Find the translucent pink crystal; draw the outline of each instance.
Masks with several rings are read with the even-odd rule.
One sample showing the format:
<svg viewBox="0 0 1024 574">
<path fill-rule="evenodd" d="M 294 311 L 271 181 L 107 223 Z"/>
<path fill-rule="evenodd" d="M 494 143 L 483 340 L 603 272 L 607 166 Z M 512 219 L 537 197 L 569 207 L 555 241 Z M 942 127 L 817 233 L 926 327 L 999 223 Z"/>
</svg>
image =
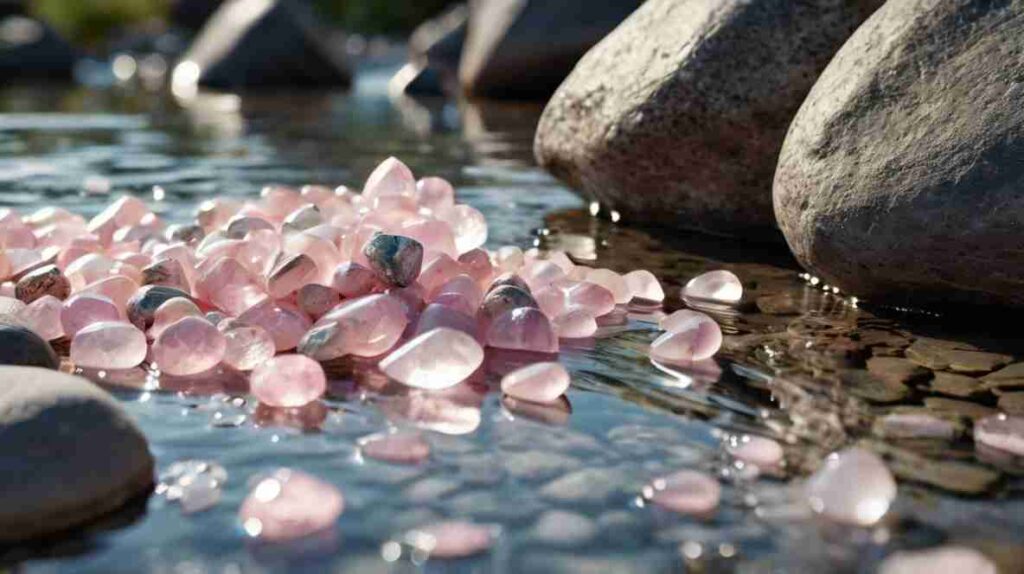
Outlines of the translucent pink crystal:
<svg viewBox="0 0 1024 574">
<path fill-rule="evenodd" d="M 445 254 L 439 254 L 423 268 L 417 279 L 417 281 L 423 288 L 429 299 L 437 293 L 439 289 L 451 279 L 463 273 L 462 267 L 457 261 Z"/>
<path fill-rule="evenodd" d="M 239 519 L 247 535 L 268 542 L 278 542 L 298 539 L 332 528 L 344 510 L 344 499 L 340 490 L 332 485 L 298 470 L 279 469 L 270 476 L 258 482 L 240 506 Z"/>
<path fill-rule="evenodd" d="M 496 251 L 495 256 L 495 263 L 500 273 L 516 273 L 523 265 L 525 260 L 523 251 L 519 247 L 513 246 L 503 246 Z"/>
<path fill-rule="evenodd" d="M 74 260 L 64 269 L 64 273 L 70 282 L 73 291 L 77 291 L 89 284 L 108 276 L 116 261 L 104 255 L 97 253 L 88 253 Z"/>
<path fill-rule="evenodd" d="M 419 180 L 416 184 L 416 198 L 419 205 L 430 210 L 436 214 L 454 206 L 454 201 L 455 193 L 451 184 L 447 181 L 438 177 L 427 177 Z"/>
<path fill-rule="evenodd" d="M 73 296 L 64 302 L 61 310 L 60 319 L 64 333 L 70 338 L 84 328 L 94 323 L 116 321 L 123 318 L 118 308 L 109 298 L 96 295 L 83 294 Z"/>
<path fill-rule="evenodd" d="M 200 277 L 196 285 L 196 292 L 199 297 L 231 315 L 239 315 L 256 304 L 268 298 L 257 278 L 236 260 L 231 258 L 222 258 Z"/>
<path fill-rule="evenodd" d="M 879 574 L 998 574 L 999 570 L 994 562 L 977 550 L 965 546 L 947 545 L 941 547 L 910 551 L 899 551 L 889 556 L 883 561 L 878 570 Z"/>
<path fill-rule="evenodd" d="M 363 457 L 398 464 L 419 464 L 430 457 L 430 445 L 419 432 L 398 432 L 396 433 L 381 433 L 365 437 L 359 440 L 360 451 Z"/>
<path fill-rule="evenodd" d="M 682 470 L 653 481 L 643 489 L 644 497 L 659 506 L 671 511 L 684 514 L 703 516 L 710 514 L 717 509 L 721 496 L 721 487 L 717 480 L 705 473 L 689 470 Z"/>
<path fill-rule="evenodd" d="M 887 512 L 897 493 L 896 482 L 884 462 L 875 454 L 861 448 L 850 448 L 843 451 L 831 454 L 822 466 L 811 476 L 806 485 L 808 500 L 812 510 L 835 521 L 862 526 L 870 526 L 879 521 Z"/>
<path fill-rule="evenodd" d="M 148 332 L 150 338 L 155 339 L 168 327 L 185 317 L 203 317 L 204 315 L 200 309 L 189 299 L 184 297 L 174 297 L 166 301 L 159 306 L 154 313 L 153 318 L 153 323 Z"/>
<path fill-rule="evenodd" d="M 208 232 L 223 225 L 240 209 L 241 205 L 237 202 L 233 200 L 225 198 L 216 198 L 204 201 L 198 206 L 196 218 L 197 222 Z"/>
<path fill-rule="evenodd" d="M 416 192 L 416 181 L 410 169 L 399 160 L 393 157 L 389 157 L 375 168 L 368 178 L 363 189 L 363 196 L 370 199 L 388 195 L 401 195 L 414 196 Z"/>
<path fill-rule="evenodd" d="M 743 290 L 741 280 L 733 273 L 726 270 L 717 270 L 702 274 L 690 280 L 682 290 L 682 297 L 716 301 L 726 303 L 735 303 L 741 300 Z"/>
<path fill-rule="evenodd" d="M 463 332 L 478 340 L 482 338 L 478 322 L 475 317 L 464 312 L 457 310 L 450 306 L 439 303 L 434 303 L 427 306 L 417 319 L 415 335 L 419 335 L 440 327 L 445 327 Z"/>
<path fill-rule="evenodd" d="M 138 224 L 149 211 L 144 202 L 137 198 L 129 196 L 123 196 L 110 205 L 106 209 L 91 220 L 88 225 L 88 231 L 97 235 L 104 244 L 109 244 L 115 231 L 119 228 Z"/>
<path fill-rule="evenodd" d="M 544 260 L 535 260 L 524 266 L 520 273 L 521 277 L 526 281 L 534 294 L 560 280 L 565 278 L 565 272 L 559 266 L 552 262 Z"/>
<path fill-rule="evenodd" d="M 504 376 L 501 381 L 501 389 L 503 393 L 522 400 L 543 403 L 551 402 L 562 396 L 570 386 L 570 377 L 568 372 L 561 364 L 554 362 L 539 362 L 520 368 Z"/>
<path fill-rule="evenodd" d="M 282 407 L 299 407 L 319 398 L 326 390 L 326 380 L 324 371 L 318 362 L 305 355 L 279 355 L 263 363 L 253 371 L 250 380 L 250 389 L 260 402 L 271 406 Z"/>
<path fill-rule="evenodd" d="M 487 551 L 494 543 L 497 530 L 493 527 L 461 521 L 446 521 L 432 524 L 418 528 L 407 533 L 405 539 L 417 550 L 434 559 L 454 559 L 467 557 Z"/>
<path fill-rule="evenodd" d="M 166 327 L 154 341 L 152 349 L 152 365 L 167 374 L 185 376 L 200 373 L 210 369 L 220 363 L 225 353 L 226 345 L 225 339 L 216 327 L 201 317 L 187 316 Z"/>
<path fill-rule="evenodd" d="M 352 298 L 368 294 L 377 289 L 380 284 L 374 272 L 368 268 L 354 262 L 346 262 L 337 267 L 333 276 L 332 286 L 346 298 Z"/>
<path fill-rule="evenodd" d="M 187 292 L 191 290 L 190 283 L 191 285 L 190 273 L 187 272 L 180 260 L 172 258 L 167 258 L 158 261 L 147 266 L 141 270 L 142 283 L 148 285 L 164 285 L 180 289 Z"/>
<path fill-rule="evenodd" d="M 241 371 L 249 371 L 270 360 L 275 355 L 276 347 L 273 338 L 263 328 L 256 326 L 238 326 L 225 330 L 223 334 L 226 344 L 223 362 L 234 369 Z"/>
<path fill-rule="evenodd" d="M 466 379 L 481 365 L 484 355 L 483 349 L 474 338 L 460 331 L 442 327 L 419 335 L 398 348 L 379 364 L 380 369 L 389 377 L 409 386 L 424 389 L 442 389 L 451 387 Z"/>
<path fill-rule="evenodd" d="M 974 428 L 974 438 L 976 445 L 983 445 L 1004 452 L 1019 456 L 1024 456 L 1024 417 L 999 414 L 992 416 L 986 417 L 976 422 Z"/>
<path fill-rule="evenodd" d="M 743 435 L 729 440 L 726 445 L 726 450 L 736 459 L 763 469 L 770 469 L 778 467 L 783 462 L 784 452 L 781 445 L 775 440 L 764 437 L 748 435 Z"/>
<path fill-rule="evenodd" d="M 61 315 L 63 307 L 63 302 L 51 295 L 44 295 L 34 301 L 18 312 L 17 317 L 29 328 L 45 340 L 52 340 L 60 338 L 65 334 L 61 320 Z"/>
<path fill-rule="evenodd" d="M 318 282 L 326 284 L 332 282 L 334 270 L 342 260 L 342 256 L 333 242 L 309 233 L 302 232 L 288 235 L 284 243 L 283 252 L 289 255 L 305 254 L 315 262 L 317 269 L 321 272 Z"/>
<path fill-rule="evenodd" d="M 283 298 L 293 293 L 303 286 L 319 279 L 320 273 L 315 262 L 306 254 L 297 254 L 285 258 L 272 270 L 267 279 L 267 291 L 270 296 L 276 299 Z"/>
<path fill-rule="evenodd" d="M 660 283 L 655 275 L 649 271 L 645 270 L 635 270 L 627 273 L 623 276 L 633 298 L 647 301 L 662 302 L 665 298 L 665 293 Z"/>
<path fill-rule="evenodd" d="M 580 308 L 572 307 L 558 315 L 552 320 L 552 324 L 559 338 L 570 339 L 587 338 L 592 336 L 596 333 L 598 326 L 596 319 L 587 310 Z"/>
<path fill-rule="evenodd" d="M 456 248 L 460 254 L 465 253 L 480 247 L 486 243 L 488 235 L 488 227 L 484 215 L 478 210 L 468 205 L 460 204 L 444 211 L 441 218 L 449 224 L 455 236 Z"/>
<path fill-rule="evenodd" d="M 588 281 L 582 281 L 571 286 L 565 290 L 566 307 L 577 307 L 587 310 L 593 317 L 600 317 L 609 313 L 615 309 L 615 298 L 612 292 L 604 287 Z"/>
<path fill-rule="evenodd" d="M 491 322 L 487 332 L 487 345 L 498 348 L 546 353 L 558 353 L 558 338 L 553 329 L 549 320 L 539 309 L 531 308 L 517 308 L 500 315 Z"/>
<path fill-rule="evenodd" d="M 464 297 L 467 303 L 474 312 L 479 306 L 483 298 L 483 292 L 474 278 L 466 274 L 459 274 L 450 279 L 428 296 L 432 301 L 444 295 L 456 294 Z"/>
<path fill-rule="evenodd" d="M 295 349 L 299 342 L 312 325 L 311 320 L 294 305 L 283 301 L 266 300 L 251 307 L 238 317 L 243 323 L 261 327 L 269 333 L 274 340 L 277 352 Z"/>
<path fill-rule="evenodd" d="M 478 248 L 464 253 L 459 256 L 458 261 L 462 265 L 465 272 L 476 280 L 481 289 L 485 289 L 490 283 L 494 276 L 494 270 L 487 252 Z"/>
<path fill-rule="evenodd" d="M 651 345 L 650 354 L 653 359 L 666 362 L 687 362 L 698 361 L 712 357 L 720 349 L 723 338 L 720 328 L 714 320 L 704 314 L 694 312 L 681 317 L 677 313 L 665 319 L 662 324 L 668 324 L 672 329 L 658 337 Z"/>
<path fill-rule="evenodd" d="M 89 294 L 107 297 L 115 304 L 122 313 L 124 313 L 128 301 L 138 290 L 140 286 L 138 283 L 131 279 L 122 275 L 114 275 L 99 280 L 84 287 L 77 292 L 80 294 Z"/>
<path fill-rule="evenodd" d="M 550 318 L 554 318 L 560 315 L 565 309 L 565 293 L 560 289 L 550 285 L 534 292 L 534 297 L 540 309 Z"/>
<path fill-rule="evenodd" d="M 316 327 L 334 326 L 334 333 L 314 346 L 325 354 L 310 354 L 321 360 L 327 360 L 349 354 L 366 357 L 374 357 L 386 352 L 398 342 L 408 323 L 403 305 L 396 297 L 384 294 L 378 294 L 344 302 L 339 307 L 325 315 L 316 323 Z"/>
<path fill-rule="evenodd" d="M 612 292 L 615 304 L 624 304 L 629 302 L 632 298 L 632 292 L 624 277 L 617 273 L 608 269 L 594 269 L 587 272 L 586 280 L 603 287 Z"/>
<path fill-rule="evenodd" d="M 425 252 L 432 253 L 444 254 L 454 258 L 458 256 L 456 248 L 456 238 L 450 226 L 445 222 L 437 220 L 423 220 L 409 222 L 401 226 L 396 232 L 401 235 L 417 240 L 423 245 Z"/>
<path fill-rule="evenodd" d="M 145 360 L 147 352 L 146 336 L 141 331 L 128 323 L 107 321 L 100 321 L 83 328 L 76 333 L 71 341 L 70 354 L 71 361 L 80 367 L 99 369 L 127 369 L 137 366 Z"/>
</svg>

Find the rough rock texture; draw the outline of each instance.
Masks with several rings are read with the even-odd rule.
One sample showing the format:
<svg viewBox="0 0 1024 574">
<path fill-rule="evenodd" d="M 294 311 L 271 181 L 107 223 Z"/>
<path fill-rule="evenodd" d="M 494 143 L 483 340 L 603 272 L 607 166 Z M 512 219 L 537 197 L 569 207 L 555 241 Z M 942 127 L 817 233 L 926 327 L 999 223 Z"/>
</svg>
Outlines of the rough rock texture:
<svg viewBox="0 0 1024 574">
<path fill-rule="evenodd" d="M 330 47 L 315 26 L 315 16 L 298 0 L 228 0 L 213 14 L 183 58 L 183 63 L 197 64 L 198 70 L 189 65 L 180 65 L 175 69 L 174 80 L 175 85 L 197 82 L 201 85 L 219 88 L 233 88 L 267 86 L 309 87 L 332 86 L 348 86 L 351 82 L 351 73 L 342 55 Z"/>
<path fill-rule="evenodd" d="M 16 365 L 40 367 L 51 369 L 57 369 L 60 365 L 60 359 L 48 342 L 14 318 L 9 316 L 0 316 L 0 365 Z"/>
<path fill-rule="evenodd" d="M 775 212 L 792 251 L 809 270 L 852 294 L 872 300 L 906 304 L 992 303 L 1024 307 L 1024 105 L 1024 0 L 909 0 L 888 3 L 855 33 L 823 73 L 792 124 L 781 154 L 774 184 Z"/>
<path fill-rule="evenodd" d="M 551 94 L 568 74 L 583 54 L 607 34 L 641 4 L 641 0 L 608 0 L 600 3 L 589 0 L 471 0 L 468 30 L 459 70 L 460 84 L 469 95 L 504 98 L 544 98 Z"/>
<path fill-rule="evenodd" d="M 622 214 L 629 221 L 732 235 L 778 238 L 772 213 L 771 188 L 776 159 L 789 124 L 815 79 L 847 37 L 881 4 L 881 0 L 649 0 L 581 60 L 549 103 L 541 119 L 535 142 L 536 157 L 544 167 L 585 195 Z"/>
<path fill-rule="evenodd" d="M 153 483 L 153 462 L 145 438 L 113 398 L 85 379 L 57 372 L 27 367 L 0 367 L 0 479 L 0 543 L 24 540 L 79 525 L 114 510 L 131 498 L 145 491 Z"/>
</svg>

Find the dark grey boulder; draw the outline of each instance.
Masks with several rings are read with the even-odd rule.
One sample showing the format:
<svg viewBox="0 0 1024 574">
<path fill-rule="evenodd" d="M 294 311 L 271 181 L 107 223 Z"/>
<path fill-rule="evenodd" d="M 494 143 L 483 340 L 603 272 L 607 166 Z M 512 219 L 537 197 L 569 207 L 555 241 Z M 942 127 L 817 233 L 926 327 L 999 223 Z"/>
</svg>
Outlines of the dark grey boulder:
<svg viewBox="0 0 1024 574">
<path fill-rule="evenodd" d="M 14 365 L 40 367 L 48 369 L 58 369 L 61 361 L 49 343 L 12 316 L 6 315 L 0 315 L 0 365 Z"/>
<path fill-rule="evenodd" d="M 773 219 L 771 191 L 775 163 L 790 122 L 817 77 L 839 47 L 882 0 L 649 0 L 581 60 L 548 104 L 541 119 L 535 141 L 536 158 L 545 168 L 580 192 L 622 215 L 625 221 L 749 238 L 781 239 Z"/>
<path fill-rule="evenodd" d="M 0 74 L 6 82 L 18 80 L 33 80 L 66 81 L 71 79 L 76 59 L 76 54 L 72 47 L 47 24 L 39 20 L 19 14 L 0 16 Z"/>
<path fill-rule="evenodd" d="M 0 543 L 18 542 L 78 526 L 117 509 L 131 499 L 145 492 L 153 484 L 153 460 L 144 437 L 134 423 L 113 398 L 90 382 L 80 377 L 37 368 L 0 366 L 0 470 Z"/>
<path fill-rule="evenodd" d="M 282 86 L 293 87 L 348 87 L 351 82 L 351 74 L 342 52 L 328 42 L 316 25 L 315 15 L 302 0 L 228 0 L 223 3 L 209 19 L 174 71 L 173 79 L 175 90 L 187 90 L 191 84 L 223 89 Z"/>
<path fill-rule="evenodd" d="M 548 97 L 566 77 L 579 59 L 641 4 L 641 0 L 608 0 L 600 3 L 590 0 L 471 0 L 467 32 L 460 63 L 459 76 L 461 86 L 466 93 L 476 96 L 515 99 L 539 99 Z"/>
<path fill-rule="evenodd" d="M 813 273 L 849 293 L 873 301 L 905 305 L 996 304 L 1024 308 L 1024 0 L 994 2 L 978 0 L 906 1 L 888 2 L 850 38 L 823 73 L 792 124 L 781 153 L 774 185 L 775 210 L 781 229 L 798 260 Z"/>
</svg>

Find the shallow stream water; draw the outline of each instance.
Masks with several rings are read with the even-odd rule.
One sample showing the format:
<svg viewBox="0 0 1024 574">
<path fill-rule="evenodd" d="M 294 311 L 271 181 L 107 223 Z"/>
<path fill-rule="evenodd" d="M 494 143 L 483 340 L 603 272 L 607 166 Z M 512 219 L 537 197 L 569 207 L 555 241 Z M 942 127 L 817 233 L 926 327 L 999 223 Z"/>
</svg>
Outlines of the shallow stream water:
<svg viewBox="0 0 1024 574">
<path fill-rule="evenodd" d="M 155 380 L 143 373 L 85 373 L 118 395 L 146 433 L 161 473 L 177 461 L 194 459 L 219 464 L 228 474 L 216 505 L 192 514 L 156 493 L 99 525 L 37 544 L 0 550 L 0 563 L 25 572 L 247 572 L 251 571 L 482 572 L 871 572 L 892 551 L 957 542 L 981 549 L 1007 572 L 1024 570 L 1024 482 L 1021 462 L 976 451 L 970 439 L 971 420 L 997 410 L 1020 411 L 1024 379 L 991 377 L 990 373 L 1024 359 L 1019 331 L 990 322 L 981 333 L 936 314 L 887 310 L 873 312 L 801 273 L 781 245 L 764 245 L 625 227 L 576 196 L 532 164 L 531 145 L 538 107 L 389 100 L 383 73 L 368 73 L 350 94 L 202 95 L 187 102 L 133 88 L 5 88 L 0 91 L 0 205 L 27 211 L 53 203 L 91 217 L 120 192 L 138 194 L 170 221 L 188 221 L 197 202 L 212 195 L 255 196 L 264 184 L 359 184 L 376 164 L 391 154 L 405 160 L 418 175 L 439 174 L 455 183 L 459 200 L 481 209 L 490 223 L 490 248 L 507 244 L 565 249 L 578 261 L 623 270 L 648 267 L 662 279 L 669 294 L 666 311 L 680 307 L 679 286 L 701 271 L 728 267 L 744 280 L 745 297 L 738 309 L 712 310 L 728 335 L 719 357 L 691 370 L 662 369 L 645 358 L 646 345 L 657 335 L 650 310 L 637 310 L 602 328 L 595 340 L 563 346 L 562 359 L 574 375 L 565 403 L 539 409 L 503 400 L 496 388 L 499 376 L 523 357 L 491 355 L 484 375 L 443 394 L 423 395 L 398 391 L 376 372 L 361 368 L 333 372 L 327 398 L 297 411 L 261 408 L 233 381 Z M 247 540 L 235 514 L 255 478 L 282 465 L 306 470 L 342 488 L 347 506 L 335 530 L 301 544 L 263 545 Z M 885 520 L 873 529 L 832 525 L 808 513 L 799 483 L 830 452 L 855 443 L 882 453 L 900 480 L 899 498 Z M 427 560 L 398 543 L 404 531 L 441 518 L 464 518 L 501 527 L 498 545 L 484 556 L 456 561 Z M 671 514 L 645 504 L 640 491 L 651 478 L 686 467 L 721 475 L 725 487 L 720 510 L 704 519 Z M 363 460 L 356 439 L 392 427 L 425 429 L 433 450 L 429 463 L 410 467 Z M 892 441 L 877 433 L 876 417 L 898 409 L 948 415 L 962 434 L 951 440 Z M 730 458 L 722 444 L 744 434 L 771 436 L 786 444 L 786 467 L 755 477 Z"/>
</svg>

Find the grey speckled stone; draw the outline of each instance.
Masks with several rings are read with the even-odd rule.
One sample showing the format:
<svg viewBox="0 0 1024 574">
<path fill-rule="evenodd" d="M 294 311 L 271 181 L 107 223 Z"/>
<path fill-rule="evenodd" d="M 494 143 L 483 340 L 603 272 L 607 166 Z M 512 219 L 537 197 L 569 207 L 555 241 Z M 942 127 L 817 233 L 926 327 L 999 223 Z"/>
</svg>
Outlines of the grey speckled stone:
<svg viewBox="0 0 1024 574">
<path fill-rule="evenodd" d="M 913 305 L 930 303 L 947 307 L 956 303 L 1024 305 L 1024 242 L 1020 225 L 1024 209 L 1024 108 L 1019 104 L 1024 96 L 1024 0 L 908 0 L 887 3 L 847 41 L 821 76 L 793 121 L 780 156 L 774 184 L 775 214 L 793 252 L 806 268 L 847 293 L 871 300 Z"/>
<path fill-rule="evenodd" d="M 191 300 L 190 294 L 173 287 L 162 285 L 147 285 L 139 289 L 128 301 L 126 306 L 129 321 L 144 332 L 151 327 L 154 319 L 154 314 L 158 307 L 168 300 L 177 297 L 183 297 Z"/>
<path fill-rule="evenodd" d="M 551 99 L 539 124 L 534 148 L 540 164 L 571 186 L 634 221 L 740 236 L 760 235 L 779 239 L 773 220 L 771 192 L 775 162 L 789 124 L 818 75 L 848 36 L 882 2 L 878 0 L 841 0 L 826 2 L 796 2 L 789 0 L 649 0 L 585 56 Z"/>
<path fill-rule="evenodd" d="M 389 285 L 404 287 L 410 285 L 417 279 L 421 270 L 424 250 L 422 244 L 415 240 L 404 236 L 381 234 L 376 234 L 363 248 L 363 252 L 373 270 L 381 280 Z"/>
<path fill-rule="evenodd" d="M 153 462 L 144 436 L 113 398 L 83 378 L 37 368 L 21 367 L 0 367 L 0 474 L 0 543 L 23 540 L 79 525 L 116 509 L 131 498 L 145 491 L 153 483 Z"/>
<path fill-rule="evenodd" d="M 0 316 L 0 365 L 17 365 L 39 367 L 50 369 L 57 369 L 60 365 L 60 359 L 48 342 L 13 318 L 8 316 Z"/>
</svg>

